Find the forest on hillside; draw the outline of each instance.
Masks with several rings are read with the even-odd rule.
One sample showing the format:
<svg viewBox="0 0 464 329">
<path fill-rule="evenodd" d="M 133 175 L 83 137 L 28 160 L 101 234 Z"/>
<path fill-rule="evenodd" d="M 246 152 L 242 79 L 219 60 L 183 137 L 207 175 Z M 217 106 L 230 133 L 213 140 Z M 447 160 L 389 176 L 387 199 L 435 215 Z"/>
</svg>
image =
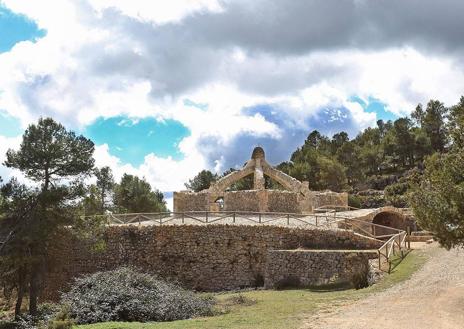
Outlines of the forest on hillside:
<svg viewBox="0 0 464 329">
<path fill-rule="evenodd" d="M 461 98 L 458 104 L 448 107 L 438 100 L 431 100 L 424 106 L 419 104 L 409 116 L 390 121 L 378 120 L 376 127 L 369 127 L 350 140 L 348 134 L 342 131 L 330 137 L 326 136 L 315 130 L 310 133 L 304 143 L 293 152 L 289 160 L 279 164 L 277 168 L 301 181 L 308 181 L 310 189 L 321 190 L 344 191 L 350 193 L 350 205 L 357 207 L 376 207 L 388 204 L 400 207 L 408 206 L 406 193 L 412 183 L 419 180 L 424 170 L 424 160 L 435 153 L 442 154 L 447 153 L 450 149 L 463 141 L 464 113 L 464 97 Z M 220 175 L 204 170 L 186 184 L 187 188 L 198 191 L 209 187 L 212 182 L 235 170 L 231 169 Z M 252 187 L 252 179 L 247 177 L 233 186 L 232 190 L 248 189 Z M 274 181 L 266 180 L 267 188 L 280 188 Z"/>
</svg>

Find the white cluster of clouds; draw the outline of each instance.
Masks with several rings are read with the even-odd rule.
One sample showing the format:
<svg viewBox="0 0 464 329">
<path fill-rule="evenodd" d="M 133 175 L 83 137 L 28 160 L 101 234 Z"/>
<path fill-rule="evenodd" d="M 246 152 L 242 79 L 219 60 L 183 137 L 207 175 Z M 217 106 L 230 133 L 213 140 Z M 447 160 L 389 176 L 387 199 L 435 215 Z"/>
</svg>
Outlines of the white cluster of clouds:
<svg viewBox="0 0 464 329">
<path fill-rule="evenodd" d="M 0 0 L 6 7 L 35 21 L 48 34 L 35 42 L 20 42 L 10 51 L 0 54 L 0 108 L 20 119 L 24 128 L 40 116 L 52 116 L 72 129 L 81 129 L 99 117 L 123 115 L 134 118 L 154 117 L 159 120 L 174 119 L 186 126 L 192 133 L 178 144 L 184 159 L 162 158 L 151 152 L 139 168 L 123 163 L 110 153 L 107 145 L 97 145 L 95 158 L 98 166 L 111 165 L 117 176 L 127 172 L 144 176 L 161 191 L 181 190 L 185 182 L 203 168 L 221 170 L 243 163 L 256 143 L 267 144 L 276 155 L 275 160 L 283 161 L 313 127 L 331 132 L 330 124 L 342 115 L 346 129 L 352 133 L 376 123 L 376 113 L 368 113 L 357 103 L 350 100 L 353 95 L 363 99 L 375 98 L 386 104 L 389 111 L 398 115 L 407 114 L 419 103 L 435 97 L 448 104 L 457 102 L 464 84 L 463 39 L 464 21 L 459 13 L 464 12 L 464 3 L 458 0 L 364 1 L 282 1 L 173 0 L 169 1 L 119 0 L 64 0 L 56 1 Z M 8 140 L 0 136 L 1 145 L 16 146 L 17 139 Z M 270 107 L 269 111 L 251 109 L 264 105 Z"/>
</svg>

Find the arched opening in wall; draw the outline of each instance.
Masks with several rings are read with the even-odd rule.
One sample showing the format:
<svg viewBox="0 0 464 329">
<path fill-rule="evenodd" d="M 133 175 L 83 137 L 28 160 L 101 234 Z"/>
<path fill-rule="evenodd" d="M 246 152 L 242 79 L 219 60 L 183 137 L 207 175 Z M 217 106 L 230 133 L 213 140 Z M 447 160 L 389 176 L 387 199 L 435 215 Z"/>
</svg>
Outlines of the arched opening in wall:
<svg viewBox="0 0 464 329">
<path fill-rule="evenodd" d="M 407 223 L 402 215 L 394 212 L 381 212 L 373 217 L 372 223 L 388 227 L 404 230 L 406 230 Z M 376 236 L 382 235 L 386 235 L 394 233 L 393 231 L 386 228 L 376 227 L 374 232 Z"/>
<path fill-rule="evenodd" d="M 253 174 L 250 174 L 236 181 L 229 186 L 226 190 L 227 191 L 233 191 L 252 190 L 253 188 L 253 178 L 254 178 Z"/>
<path fill-rule="evenodd" d="M 224 198 L 225 197 L 222 196 L 218 197 L 215 201 L 215 202 L 218 206 L 219 211 L 220 210 L 223 210 L 224 206 Z"/>
<path fill-rule="evenodd" d="M 265 180 L 265 187 L 266 189 L 279 190 L 288 190 L 288 189 L 278 182 L 265 174 L 264 176 Z"/>
</svg>

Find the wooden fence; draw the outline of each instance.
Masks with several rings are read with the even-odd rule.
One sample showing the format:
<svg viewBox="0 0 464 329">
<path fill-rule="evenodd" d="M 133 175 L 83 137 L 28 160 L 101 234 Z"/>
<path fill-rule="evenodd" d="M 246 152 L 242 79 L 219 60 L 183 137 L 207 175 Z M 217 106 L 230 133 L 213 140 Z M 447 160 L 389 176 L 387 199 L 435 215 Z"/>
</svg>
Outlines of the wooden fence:
<svg viewBox="0 0 464 329">
<path fill-rule="evenodd" d="M 379 269 L 391 273 L 393 261 L 401 261 L 407 253 L 409 246 L 406 241 L 407 233 L 402 230 L 344 216 L 337 213 L 339 209 L 347 210 L 352 207 L 343 207 L 331 208 L 327 207 L 319 208 L 313 213 L 254 212 L 238 211 L 221 211 L 217 212 L 205 211 L 142 213 L 112 214 L 98 215 L 88 217 L 97 217 L 104 220 L 108 224 L 112 225 L 133 224 L 141 224 L 145 222 L 150 225 L 185 224 L 190 223 L 206 225 L 216 223 L 263 225 L 286 225 L 309 226 L 321 228 L 337 228 L 351 230 L 356 234 L 383 242 L 382 246 L 377 250 Z M 326 211 L 321 213 L 318 211 Z"/>
</svg>

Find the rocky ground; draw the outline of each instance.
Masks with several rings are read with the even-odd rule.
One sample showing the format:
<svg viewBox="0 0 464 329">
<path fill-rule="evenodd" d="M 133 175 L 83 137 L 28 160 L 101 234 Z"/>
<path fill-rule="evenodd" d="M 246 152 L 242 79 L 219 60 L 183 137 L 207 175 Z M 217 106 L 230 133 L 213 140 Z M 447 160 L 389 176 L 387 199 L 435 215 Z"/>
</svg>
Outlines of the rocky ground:
<svg viewBox="0 0 464 329">
<path fill-rule="evenodd" d="M 330 310 L 323 310 L 306 321 L 303 328 L 310 329 L 359 329 L 396 328 L 423 329 L 427 328 L 446 329 L 464 328 L 464 249 L 443 250 L 436 243 L 427 246 L 425 250 L 431 256 L 427 263 L 408 280 L 389 289 L 353 303 Z"/>
</svg>

